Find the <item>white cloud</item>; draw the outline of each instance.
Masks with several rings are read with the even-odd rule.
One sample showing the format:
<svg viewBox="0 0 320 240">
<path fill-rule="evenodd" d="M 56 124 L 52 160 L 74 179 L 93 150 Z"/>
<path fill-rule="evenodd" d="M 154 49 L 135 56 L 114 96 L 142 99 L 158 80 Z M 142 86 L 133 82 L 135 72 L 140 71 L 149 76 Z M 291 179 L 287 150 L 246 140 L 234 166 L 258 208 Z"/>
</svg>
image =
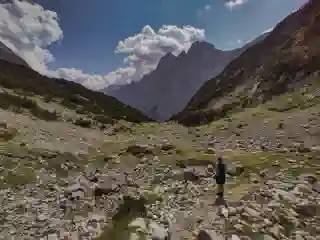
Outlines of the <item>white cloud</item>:
<svg viewBox="0 0 320 240">
<path fill-rule="evenodd" d="M 76 82 L 90 89 L 97 90 L 104 88 L 108 85 L 117 84 L 124 84 L 128 83 L 128 79 L 133 75 L 135 71 L 133 68 L 128 67 L 126 68 L 120 68 L 104 76 L 100 75 L 92 75 L 84 73 L 82 70 L 71 68 L 59 68 L 58 70 L 51 72 L 51 76 L 65 79 Z"/>
<path fill-rule="evenodd" d="M 176 26 L 164 25 L 157 31 L 156 31 L 147 25 L 137 34 L 119 42 L 115 51 L 118 55 L 120 53 L 128 55 L 124 59 L 124 63 L 126 67 L 115 70 L 104 76 L 93 76 L 86 74 L 79 70 L 73 69 L 62 69 L 57 70 L 57 74 L 61 77 L 80 83 L 87 87 L 97 90 L 114 84 L 125 84 L 134 81 L 138 81 L 146 74 L 155 69 L 160 59 L 166 54 L 170 52 L 177 55 L 184 50 L 187 51 L 193 42 L 197 41 L 201 41 L 205 39 L 205 34 L 204 30 L 197 29 L 191 26 L 185 26 L 181 28 Z"/>
<path fill-rule="evenodd" d="M 247 0 L 228 0 L 225 4 L 225 6 L 231 10 L 232 10 L 236 7 L 238 7 L 246 3 L 247 2 L 249 1 Z"/>
<path fill-rule="evenodd" d="M 208 11 L 211 10 L 212 5 L 211 7 L 211 5 L 207 5 L 203 8 Z"/>
<path fill-rule="evenodd" d="M 200 18 L 201 17 L 212 9 L 212 5 L 208 5 L 210 4 L 206 5 L 203 7 L 197 10 L 197 14 Z"/>
<path fill-rule="evenodd" d="M 48 10 L 44 10 L 40 5 L 14 0 L 11 1 L 3 1 L 0 5 L 0 40 L 22 58 L 34 69 L 42 73 L 46 73 L 47 69 L 46 67 L 47 63 L 54 60 L 53 56 L 46 48 L 51 44 L 61 39 L 63 34 L 58 22 L 58 17 L 56 13 Z"/>
<path fill-rule="evenodd" d="M 124 67 L 111 72 L 105 75 L 92 75 L 84 73 L 82 70 L 70 68 L 62 68 L 55 70 L 48 69 L 47 64 L 52 61 L 54 61 L 54 57 L 47 48 L 51 44 L 62 39 L 63 33 L 59 25 L 57 13 L 43 9 L 40 5 L 18 0 L 7 1 L 5 0 L 0 0 L 0 41 L 6 45 L 25 60 L 33 69 L 47 75 L 62 78 L 80 83 L 89 88 L 97 90 L 115 84 L 123 84 L 140 80 L 146 74 L 155 69 L 159 61 L 166 53 L 171 52 L 176 55 L 184 50 L 187 51 L 193 42 L 205 40 L 205 31 L 191 26 L 185 26 L 181 28 L 169 25 L 165 25 L 156 31 L 147 25 L 137 34 L 119 42 L 115 52 L 117 54 L 125 54 L 124 63 Z"/>
<path fill-rule="evenodd" d="M 231 41 L 227 44 L 232 45 L 238 45 L 243 43 L 243 40 L 239 39 L 237 39 L 239 40 Z"/>
</svg>

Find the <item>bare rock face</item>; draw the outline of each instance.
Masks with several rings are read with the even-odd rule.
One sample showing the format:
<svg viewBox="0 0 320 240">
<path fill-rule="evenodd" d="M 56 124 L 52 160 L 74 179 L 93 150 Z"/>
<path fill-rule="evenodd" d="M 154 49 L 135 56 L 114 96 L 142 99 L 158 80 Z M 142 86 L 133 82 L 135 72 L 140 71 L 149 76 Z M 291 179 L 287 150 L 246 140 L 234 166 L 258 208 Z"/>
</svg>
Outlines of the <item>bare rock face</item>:
<svg viewBox="0 0 320 240">
<path fill-rule="evenodd" d="M 121 101 L 134 107 L 142 111 L 150 117 L 154 119 L 162 121 L 166 120 L 183 109 L 187 103 L 196 92 L 208 79 L 217 75 L 224 69 L 226 65 L 243 52 L 246 48 L 229 51 L 222 51 L 217 49 L 212 45 L 206 42 L 195 42 L 187 52 L 183 52 L 177 56 L 169 53 L 162 58 L 158 64 L 157 68 L 152 72 L 146 75 L 138 82 L 116 87 L 115 86 L 102 90 L 106 94 L 115 97 Z"/>
</svg>

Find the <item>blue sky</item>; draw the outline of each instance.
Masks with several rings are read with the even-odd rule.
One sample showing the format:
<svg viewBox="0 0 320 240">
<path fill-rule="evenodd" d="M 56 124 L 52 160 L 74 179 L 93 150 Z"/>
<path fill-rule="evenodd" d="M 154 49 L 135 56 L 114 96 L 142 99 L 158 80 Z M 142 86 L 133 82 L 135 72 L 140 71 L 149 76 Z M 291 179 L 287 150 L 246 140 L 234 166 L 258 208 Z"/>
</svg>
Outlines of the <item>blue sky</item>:
<svg viewBox="0 0 320 240">
<path fill-rule="evenodd" d="M 292 0 L 252 0 L 240 7 L 236 8 L 231 11 L 225 7 L 223 0 L 137 0 L 95 0 L 91 1 L 85 0 L 41 0 L 42 5 L 58 13 L 60 20 L 60 25 L 64 34 L 64 38 L 60 44 L 56 44 L 50 48 L 57 60 L 51 65 L 55 68 L 63 67 L 80 69 L 91 74 L 95 73 L 104 74 L 122 65 L 123 55 L 113 54 L 119 41 L 136 34 L 146 25 L 150 25 L 153 29 L 157 29 L 164 25 L 173 25 L 180 26 L 189 25 L 206 30 L 206 40 L 214 44 L 218 49 L 228 49 L 243 45 L 237 40 L 248 41 L 274 25 L 299 6 L 300 1 Z M 207 11 L 205 6 L 211 6 Z"/>
<path fill-rule="evenodd" d="M 136 36 L 148 24 L 155 33 L 164 25 L 176 26 L 178 28 L 189 25 L 196 29 L 205 31 L 205 40 L 213 44 L 220 49 L 230 49 L 238 47 L 258 36 L 264 31 L 273 27 L 281 20 L 301 5 L 307 0 L 228 0 L 232 3 L 227 8 L 226 0 L 89 0 L 35 0 L 44 10 L 35 10 L 42 18 L 45 14 L 39 12 L 50 10 L 58 16 L 59 20 L 56 25 L 54 16 L 50 21 L 58 32 L 62 29 L 61 35 L 42 26 L 42 31 L 53 39 L 48 43 L 41 43 L 40 48 L 52 57 L 55 61 L 42 61 L 43 69 L 54 71 L 60 68 L 65 70 L 63 77 L 69 78 L 70 71 L 66 69 L 73 69 L 71 79 L 76 80 L 75 75 L 80 74 L 82 80 L 93 75 L 103 77 L 103 81 L 107 81 L 105 76 L 109 73 L 118 69 L 128 67 L 123 62 L 125 57 L 132 54 L 125 49 L 122 54 L 115 54 L 119 41 L 123 41 L 130 37 Z M 141 72 L 148 71 L 155 66 L 155 62 L 153 62 Z M 16 46 L 18 51 L 24 48 Z M 134 73 L 130 70 L 130 76 Z M 33 42 L 39 43 L 32 38 Z M 160 56 L 156 55 L 157 61 Z M 233 2 L 234 7 L 230 8 Z M 25 31 L 23 26 L 21 31 Z M 186 44 L 186 48 L 190 45 Z"/>
</svg>

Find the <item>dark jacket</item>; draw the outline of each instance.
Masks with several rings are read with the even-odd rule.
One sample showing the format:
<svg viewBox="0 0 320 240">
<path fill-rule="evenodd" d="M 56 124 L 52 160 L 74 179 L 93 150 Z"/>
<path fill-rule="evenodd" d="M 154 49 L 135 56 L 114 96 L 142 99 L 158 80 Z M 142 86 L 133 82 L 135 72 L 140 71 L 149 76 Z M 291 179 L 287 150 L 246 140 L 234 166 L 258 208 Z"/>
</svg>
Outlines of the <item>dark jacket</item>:
<svg viewBox="0 0 320 240">
<path fill-rule="evenodd" d="M 226 178 L 226 165 L 223 163 L 218 163 L 216 167 L 216 177 L 215 175 L 216 180 L 216 184 L 225 184 Z"/>
</svg>

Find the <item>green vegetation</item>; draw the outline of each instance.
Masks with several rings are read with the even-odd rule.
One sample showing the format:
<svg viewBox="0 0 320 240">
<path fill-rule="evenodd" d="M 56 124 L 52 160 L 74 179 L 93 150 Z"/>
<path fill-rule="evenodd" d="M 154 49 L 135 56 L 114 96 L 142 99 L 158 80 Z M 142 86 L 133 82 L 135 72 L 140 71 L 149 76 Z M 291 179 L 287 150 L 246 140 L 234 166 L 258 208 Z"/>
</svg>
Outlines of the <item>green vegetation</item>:
<svg viewBox="0 0 320 240">
<path fill-rule="evenodd" d="M 36 102 L 26 97 L 22 97 L 15 95 L 7 93 L 0 93 L 0 108 L 7 110 L 10 109 L 14 111 L 14 112 L 18 112 L 22 113 L 24 108 L 24 110 L 28 110 L 31 114 L 40 119 L 48 121 L 53 121 L 58 120 L 58 116 L 57 116 L 56 112 L 51 112 L 38 106 Z"/>
<path fill-rule="evenodd" d="M 319 89 L 317 85 L 319 85 L 318 82 L 320 79 L 314 79 L 314 83 L 309 86 L 304 87 L 293 92 L 289 92 L 278 96 L 266 104 L 268 110 L 273 111 L 283 112 L 298 108 L 300 109 L 304 109 L 320 104 L 320 87 Z"/>
<path fill-rule="evenodd" d="M 76 119 L 74 122 L 74 124 L 80 126 L 84 128 L 90 128 L 92 124 L 91 120 L 87 119 L 79 118 L 80 119 Z"/>
<path fill-rule="evenodd" d="M 13 188 L 14 188 L 31 183 L 35 181 L 36 179 L 36 175 L 33 169 L 27 167 L 23 167 L 21 168 L 20 168 L 18 173 L 13 172 L 9 171 L 6 174 L 2 175 L 3 177 L 4 178 L 0 179 L 0 186 L 3 186 L 4 184 Z"/>
<path fill-rule="evenodd" d="M 67 108 L 76 110 L 80 105 L 83 112 L 89 113 L 95 115 L 103 115 L 108 117 L 111 119 L 119 120 L 121 119 L 134 122 L 139 122 L 150 121 L 150 119 L 135 109 L 122 103 L 116 99 L 99 92 L 92 91 L 77 83 L 60 79 L 51 79 L 40 74 L 26 67 L 6 62 L 7 61 L 0 60 L 0 85 L 5 88 L 26 93 L 26 92 L 45 97 L 45 102 L 51 101 L 51 96 L 53 96 L 57 99 L 61 99 L 61 104 Z M 33 103 L 28 101 L 23 101 L 24 104 L 29 104 L 29 108 L 33 108 Z M 4 105 L 1 100 L 0 99 L 0 104 Z"/>
</svg>

